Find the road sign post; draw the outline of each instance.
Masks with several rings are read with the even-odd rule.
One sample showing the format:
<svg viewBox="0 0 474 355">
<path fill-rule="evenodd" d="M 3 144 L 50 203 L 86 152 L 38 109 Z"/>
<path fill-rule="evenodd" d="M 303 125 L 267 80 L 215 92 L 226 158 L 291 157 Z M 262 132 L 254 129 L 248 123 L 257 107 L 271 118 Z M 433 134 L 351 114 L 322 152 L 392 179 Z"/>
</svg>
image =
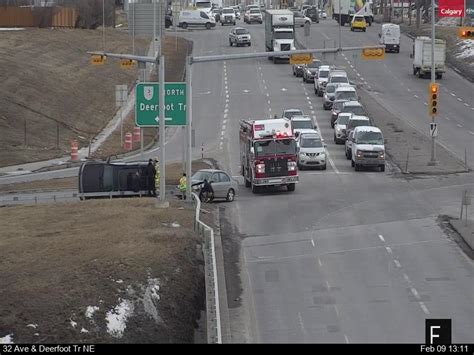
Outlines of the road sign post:
<svg viewBox="0 0 474 355">
<path fill-rule="evenodd" d="M 136 87 L 136 116 L 135 114 L 136 125 L 140 127 L 159 127 L 160 106 L 159 93 L 159 83 L 139 83 Z M 167 126 L 182 126 L 186 125 L 186 83 L 171 83 L 165 83 L 165 118 Z"/>
<path fill-rule="evenodd" d="M 127 88 L 128 90 L 127 85 L 116 85 L 116 107 L 120 107 L 120 112 L 121 118 L 120 116 L 121 137 L 121 146 L 123 146 L 123 106 L 127 100 L 128 95 Z"/>
</svg>

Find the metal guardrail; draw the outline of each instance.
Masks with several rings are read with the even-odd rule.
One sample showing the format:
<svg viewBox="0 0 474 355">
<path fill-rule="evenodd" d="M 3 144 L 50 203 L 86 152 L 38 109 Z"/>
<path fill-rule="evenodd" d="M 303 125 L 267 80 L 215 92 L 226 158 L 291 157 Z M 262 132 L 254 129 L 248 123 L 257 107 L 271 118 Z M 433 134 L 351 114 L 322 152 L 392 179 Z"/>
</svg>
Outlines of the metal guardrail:
<svg viewBox="0 0 474 355">
<path fill-rule="evenodd" d="M 222 336 L 220 310 L 217 273 L 217 269 L 214 234 L 214 230 L 200 220 L 201 201 L 196 193 L 191 193 L 196 203 L 196 212 L 194 226 L 194 230 L 204 237 L 204 242 L 205 277 L 206 293 L 206 304 L 207 326 L 207 337 L 208 343 L 222 343 Z"/>
</svg>

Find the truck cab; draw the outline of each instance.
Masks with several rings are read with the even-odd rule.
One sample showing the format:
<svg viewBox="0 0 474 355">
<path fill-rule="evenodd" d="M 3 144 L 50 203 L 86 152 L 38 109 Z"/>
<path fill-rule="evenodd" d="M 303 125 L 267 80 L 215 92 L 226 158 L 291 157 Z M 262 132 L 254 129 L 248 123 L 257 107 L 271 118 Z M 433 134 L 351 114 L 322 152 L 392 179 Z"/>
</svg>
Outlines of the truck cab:
<svg viewBox="0 0 474 355">
<path fill-rule="evenodd" d="M 265 15 L 265 38 L 266 52 L 285 51 L 296 50 L 295 43 L 294 14 L 288 10 L 266 10 Z M 269 56 L 269 59 L 273 59 L 274 63 L 276 63 L 278 59 L 289 59 L 289 55 L 281 55 L 279 56 Z"/>
</svg>

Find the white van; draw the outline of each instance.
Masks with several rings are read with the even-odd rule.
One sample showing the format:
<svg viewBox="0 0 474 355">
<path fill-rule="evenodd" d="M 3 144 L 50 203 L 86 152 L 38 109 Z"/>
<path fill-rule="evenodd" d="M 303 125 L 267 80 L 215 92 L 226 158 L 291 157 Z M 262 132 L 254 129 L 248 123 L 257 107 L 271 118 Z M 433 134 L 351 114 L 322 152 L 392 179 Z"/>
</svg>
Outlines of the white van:
<svg viewBox="0 0 474 355">
<path fill-rule="evenodd" d="M 386 46 L 385 51 L 393 51 L 399 54 L 400 48 L 400 26 L 396 24 L 389 23 L 385 24 L 382 24 L 381 33 L 379 33 L 379 43 Z"/>
<path fill-rule="evenodd" d="M 216 26 L 216 22 L 214 17 L 211 15 L 210 17 L 206 12 L 199 10 L 184 10 L 179 12 L 179 18 L 178 27 L 185 29 L 189 26 L 201 26 L 207 29 L 211 29 L 211 28 Z"/>
</svg>

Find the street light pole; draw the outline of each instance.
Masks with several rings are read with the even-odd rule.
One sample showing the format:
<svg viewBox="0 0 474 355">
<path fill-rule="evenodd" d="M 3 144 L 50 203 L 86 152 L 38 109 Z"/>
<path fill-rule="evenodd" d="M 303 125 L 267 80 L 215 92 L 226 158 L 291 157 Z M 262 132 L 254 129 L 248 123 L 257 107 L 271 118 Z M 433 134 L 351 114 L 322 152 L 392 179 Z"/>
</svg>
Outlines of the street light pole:
<svg viewBox="0 0 474 355">
<path fill-rule="evenodd" d="M 187 55 L 186 62 L 186 102 L 187 134 L 187 154 L 186 175 L 187 179 L 186 194 L 187 201 L 191 201 L 191 188 L 192 166 L 192 82 L 191 78 L 192 74 L 192 66 L 191 57 Z"/>
</svg>

